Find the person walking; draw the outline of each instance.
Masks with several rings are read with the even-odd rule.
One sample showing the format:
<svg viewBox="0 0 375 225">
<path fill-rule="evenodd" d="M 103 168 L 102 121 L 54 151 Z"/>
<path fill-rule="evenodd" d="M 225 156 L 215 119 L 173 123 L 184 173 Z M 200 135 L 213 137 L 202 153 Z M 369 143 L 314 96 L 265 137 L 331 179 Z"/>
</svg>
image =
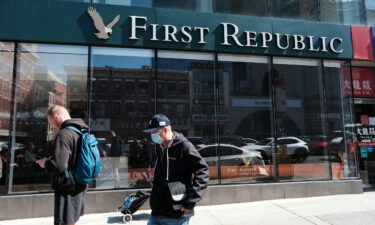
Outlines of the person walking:
<svg viewBox="0 0 375 225">
<path fill-rule="evenodd" d="M 148 221 L 148 225 L 188 225 L 190 217 L 194 215 L 194 208 L 196 203 L 202 199 L 209 180 L 209 168 L 192 143 L 185 138 L 183 134 L 173 131 L 171 127 L 170 120 L 164 114 L 158 114 L 153 116 L 149 122 L 149 128 L 143 131 L 151 134 L 151 140 L 157 144 L 156 159 L 153 181 L 153 185 L 150 198 L 150 206 L 152 210 L 151 216 Z"/>
<path fill-rule="evenodd" d="M 47 113 L 48 123 L 58 132 L 55 138 L 53 153 L 50 157 L 36 160 L 40 167 L 45 168 L 48 173 L 52 176 L 52 189 L 54 189 L 55 198 L 54 203 L 54 225 L 74 225 L 84 213 L 84 199 L 87 185 L 81 184 L 75 181 L 69 169 L 74 167 L 76 161 L 77 153 L 81 145 L 80 135 L 71 129 L 63 129 L 69 126 L 72 126 L 80 130 L 89 128 L 82 119 L 71 119 L 70 115 L 67 109 L 58 105 L 51 106 Z"/>
</svg>

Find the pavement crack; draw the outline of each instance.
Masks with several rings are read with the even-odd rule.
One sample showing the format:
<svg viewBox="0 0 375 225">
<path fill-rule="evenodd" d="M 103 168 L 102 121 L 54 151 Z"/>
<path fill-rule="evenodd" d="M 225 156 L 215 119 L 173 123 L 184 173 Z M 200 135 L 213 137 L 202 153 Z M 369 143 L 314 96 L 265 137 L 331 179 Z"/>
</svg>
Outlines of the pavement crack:
<svg viewBox="0 0 375 225">
<path fill-rule="evenodd" d="M 216 216 L 209 211 L 208 208 L 204 207 L 204 208 L 209 215 L 213 218 L 215 218 L 213 219 L 219 223 L 217 224 L 224 225 L 223 222 L 222 224 L 218 218 L 216 218 Z"/>
<path fill-rule="evenodd" d="M 315 223 L 300 215 L 284 207 L 283 206 L 271 201 L 270 202 L 278 207 L 291 213 L 297 216 L 298 217 L 303 219 L 304 220 L 305 220 L 310 223 L 315 225 L 319 225 Z"/>
</svg>

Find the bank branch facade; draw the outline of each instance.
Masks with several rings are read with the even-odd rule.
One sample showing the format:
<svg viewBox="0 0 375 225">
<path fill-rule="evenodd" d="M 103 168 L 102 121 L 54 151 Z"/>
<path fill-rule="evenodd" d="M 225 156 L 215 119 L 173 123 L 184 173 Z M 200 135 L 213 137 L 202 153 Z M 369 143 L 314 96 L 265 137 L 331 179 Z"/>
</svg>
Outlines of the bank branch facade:
<svg viewBox="0 0 375 225">
<path fill-rule="evenodd" d="M 34 161 L 51 154 L 55 131 L 48 125 L 45 113 L 51 105 L 58 104 L 67 107 L 73 118 L 83 118 L 98 139 L 101 156 L 101 171 L 97 180 L 89 185 L 89 212 L 113 211 L 124 195 L 138 189 L 150 189 L 155 158 L 154 145 L 142 130 L 147 128 L 150 117 L 156 113 L 163 113 L 170 118 L 173 129 L 184 134 L 195 146 L 210 167 L 210 183 L 206 197 L 201 204 L 216 204 L 277 198 L 313 196 L 362 192 L 362 179 L 371 187 L 372 179 L 371 169 L 374 128 L 372 111 L 359 110 L 356 104 L 370 104 L 375 86 L 375 74 L 372 68 L 373 55 L 371 27 L 342 24 L 323 20 L 326 12 L 318 11 L 319 17 L 314 17 L 310 10 L 311 21 L 273 16 L 275 1 L 267 1 L 266 16 L 258 14 L 261 10 L 243 15 L 226 11 L 222 1 L 186 1 L 184 6 L 168 7 L 167 1 L 130 1 L 126 4 L 91 1 L 0 0 L 0 121 L 0 154 L 1 158 L 0 203 L 6 210 L 0 213 L 0 219 L 13 218 L 7 212 L 21 200 L 29 207 L 45 201 L 47 208 L 51 194 L 49 177 Z M 28 211 L 23 217 L 44 216 L 49 212 L 41 210 Z M 365 38 L 372 47 L 359 47 Z M 208 10 L 192 10 L 202 7 Z"/>
</svg>

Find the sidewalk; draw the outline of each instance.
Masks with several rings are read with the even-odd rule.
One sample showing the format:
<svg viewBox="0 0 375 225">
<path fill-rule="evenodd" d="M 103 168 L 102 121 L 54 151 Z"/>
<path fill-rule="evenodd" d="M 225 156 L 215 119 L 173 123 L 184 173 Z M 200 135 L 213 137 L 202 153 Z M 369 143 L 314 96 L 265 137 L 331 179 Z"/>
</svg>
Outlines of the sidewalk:
<svg viewBox="0 0 375 225">
<path fill-rule="evenodd" d="M 309 225 L 313 224 L 320 225 L 375 225 L 375 192 L 365 192 L 364 194 L 350 195 L 342 195 L 318 197 L 306 198 L 273 200 L 256 202 L 196 207 L 196 214 L 192 219 L 190 225 L 288 225 Z M 95 214 L 86 215 L 82 217 L 78 225 L 94 225 L 117 224 L 122 224 L 122 217 L 120 213 L 114 212 L 113 213 Z M 44 218 L 27 219 L 8 221 L 0 221 L 0 225 L 51 225 L 53 220 L 52 217 Z M 133 221 L 129 224 L 140 225 L 146 225 L 150 211 L 139 211 L 133 215 Z"/>
</svg>

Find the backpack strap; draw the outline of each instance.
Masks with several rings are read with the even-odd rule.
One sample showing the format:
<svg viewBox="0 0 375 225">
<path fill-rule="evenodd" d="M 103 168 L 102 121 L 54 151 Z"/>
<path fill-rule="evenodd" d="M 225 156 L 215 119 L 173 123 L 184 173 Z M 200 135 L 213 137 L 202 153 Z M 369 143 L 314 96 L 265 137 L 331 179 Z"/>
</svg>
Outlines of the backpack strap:
<svg viewBox="0 0 375 225">
<path fill-rule="evenodd" d="M 69 126 L 62 129 L 68 129 L 72 130 L 81 135 L 82 135 L 82 132 L 78 129 L 77 128 L 72 126 Z"/>
<path fill-rule="evenodd" d="M 73 126 L 70 126 L 62 128 L 65 129 L 69 129 L 74 131 L 80 135 L 78 136 L 82 137 L 83 134 L 82 133 L 80 130 Z M 69 172 L 67 171 L 71 168 L 70 167 L 68 163 L 68 167 L 65 171 L 65 175 L 67 179 L 69 176 Z M 74 155 L 72 160 L 73 160 L 74 163 L 76 160 L 76 155 Z"/>
</svg>

